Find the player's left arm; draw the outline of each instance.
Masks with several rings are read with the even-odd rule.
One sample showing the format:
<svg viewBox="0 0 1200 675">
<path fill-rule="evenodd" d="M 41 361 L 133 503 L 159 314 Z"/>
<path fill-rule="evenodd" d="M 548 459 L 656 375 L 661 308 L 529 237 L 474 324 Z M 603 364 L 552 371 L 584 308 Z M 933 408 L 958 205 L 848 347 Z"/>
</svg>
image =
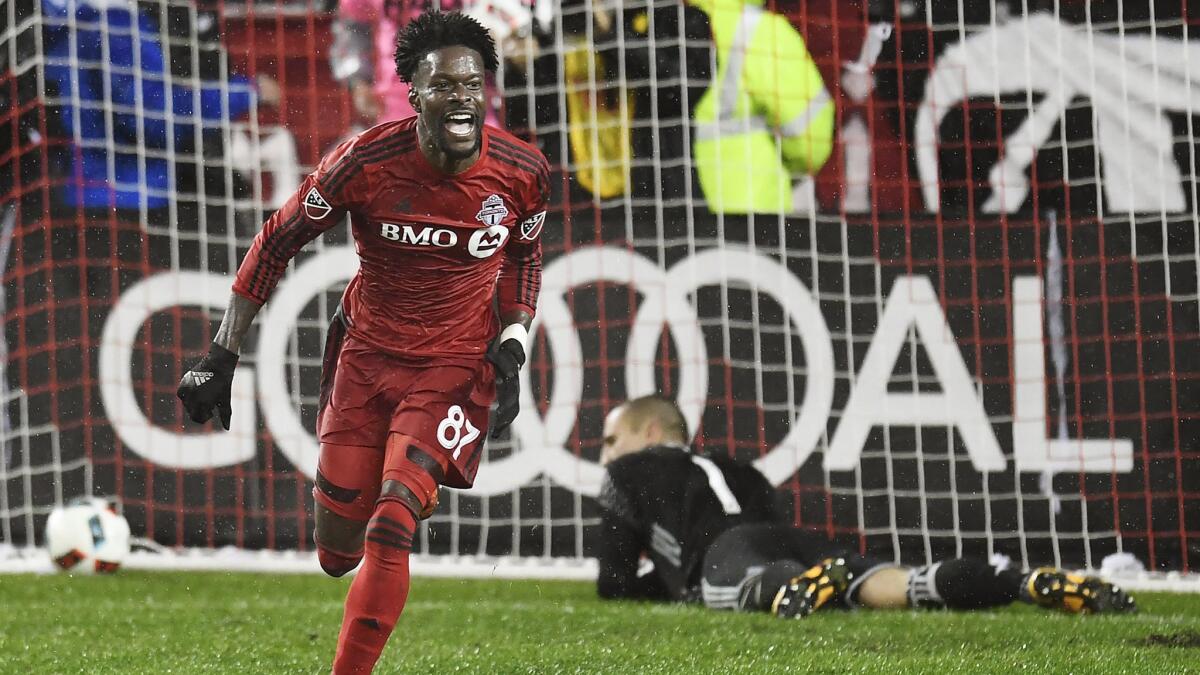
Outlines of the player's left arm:
<svg viewBox="0 0 1200 675">
<path fill-rule="evenodd" d="M 488 348 L 488 359 L 495 365 L 498 405 L 492 429 L 492 437 L 496 438 L 515 418 L 519 411 L 519 371 L 526 359 L 526 346 L 540 291 L 542 268 L 541 236 L 547 211 L 549 171 L 547 163 L 539 153 L 540 160 L 536 174 L 521 195 L 523 202 L 518 224 L 513 228 L 503 253 L 497 287 L 497 298 L 502 331 Z"/>
<path fill-rule="evenodd" d="M 667 599 L 669 595 L 654 569 L 642 574 L 639 568 L 643 551 L 642 538 L 637 525 L 638 520 L 635 507 L 611 472 L 606 471 L 598 500 L 603 510 L 600 525 L 599 549 L 597 553 L 599 572 L 597 579 L 597 594 L 604 599 Z"/>
<path fill-rule="evenodd" d="M 603 599 L 637 599 L 650 600 L 669 599 L 669 593 L 653 569 L 643 574 L 640 569 L 642 549 L 639 538 L 634 530 L 611 514 L 606 513 L 601 517 L 600 530 L 600 549 L 597 554 L 599 566 L 597 581 L 597 594 Z"/>
</svg>

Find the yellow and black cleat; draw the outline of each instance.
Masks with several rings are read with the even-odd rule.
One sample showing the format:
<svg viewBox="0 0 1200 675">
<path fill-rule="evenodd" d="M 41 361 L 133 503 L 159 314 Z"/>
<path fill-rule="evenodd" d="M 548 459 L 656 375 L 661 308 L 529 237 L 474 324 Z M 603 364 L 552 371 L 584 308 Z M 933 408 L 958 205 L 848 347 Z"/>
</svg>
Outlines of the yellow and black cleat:
<svg viewBox="0 0 1200 675">
<path fill-rule="evenodd" d="M 1123 613 L 1136 611 L 1136 604 L 1133 598 L 1119 587 L 1095 577 L 1069 573 L 1053 568 L 1040 568 L 1029 574 L 1026 590 L 1034 603 L 1046 608 L 1061 610 L 1070 613 Z"/>
<path fill-rule="evenodd" d="M 843 558 L 830 558 L 811 568 L 799 576 L 793 578 L 779 589 L 771 605 L 771 614 L 781 618 L 803 618 L 825 605 L 842 597 L 848 588 L 852 576 Z"/>
</svg>

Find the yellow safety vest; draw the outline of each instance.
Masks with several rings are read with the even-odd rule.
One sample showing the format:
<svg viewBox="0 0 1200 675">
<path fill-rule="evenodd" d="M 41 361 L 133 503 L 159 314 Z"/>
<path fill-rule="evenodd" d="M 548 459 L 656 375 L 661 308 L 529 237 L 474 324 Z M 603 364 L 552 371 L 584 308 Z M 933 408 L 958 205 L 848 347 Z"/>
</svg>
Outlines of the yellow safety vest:
<svg viewBox="0 0 1200 675">
<path fill-rule="evenodd" d="M 627 92 L 605 96 L 597 89 L 601 86 L 595 73 L 603 73 L 604 65 L 597 54 L 580 42 L 568 46 L 563 55 L 564 73 L 568 119 L 568 135 L 575 168 L 574 175 L 580 185 L 601 199 L 614 197 L 625 194 L 631 167 L 631 130 L 634 107 L 633 96 Z"/>
<path fill-rule="evenodd" d="M 792 180 L 794 175 L 815 173 L 827 161 L 832 149 L 834 106 L 802 38 L 784 17 L 739 0 L 693 0 L 693 4 L 708 13 L 717 49 L 718 70 L 713 82 L 697 105 L 694 116 L 693 157 L 703 192 L 711 211 L 730 213 L 786 213 L 792 211 Z"/>
</svg>

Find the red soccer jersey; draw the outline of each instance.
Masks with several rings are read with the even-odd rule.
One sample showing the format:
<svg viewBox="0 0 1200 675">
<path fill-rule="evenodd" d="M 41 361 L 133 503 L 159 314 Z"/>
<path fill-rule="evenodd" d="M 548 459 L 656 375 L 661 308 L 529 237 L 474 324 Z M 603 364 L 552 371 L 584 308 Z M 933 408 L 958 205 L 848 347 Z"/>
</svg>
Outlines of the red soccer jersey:
<svg viewBox="0 0 1200 675">
<path fill-rule="evenodd" d="M 480 158 L 469 170 L 456 175 L 444 174 L 429 163 L 418 147 L 415 117 L 376 126 L 343 143 L 326 156 L 285 205 L 267 221 L 242 262 L 233 289 L 237 293 L 260 304 L 266 300 L 284 272 L 289 260 L 306 244 L 350 214 L 353 236 L 361 265 L 341 299 L 351 335 L 385 352 L 418 360 L 473 361 L 481 357 L 500 327 L 491 302 L 497 294 L 501 313 L 520 308 L 534 314 L 541 280 L 541 235 L 548 195 L 548 165 L 541 151 L 503 131 L 484 126 Z"/>
</svg>

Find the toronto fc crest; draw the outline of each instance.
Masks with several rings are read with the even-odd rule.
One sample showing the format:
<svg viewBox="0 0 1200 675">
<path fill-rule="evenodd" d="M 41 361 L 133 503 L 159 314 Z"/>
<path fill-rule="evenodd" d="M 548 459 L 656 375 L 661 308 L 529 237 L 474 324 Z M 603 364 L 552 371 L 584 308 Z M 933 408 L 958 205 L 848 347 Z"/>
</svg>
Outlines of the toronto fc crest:
<svg viewBox="0 0 1200 675">
<path fill-rule="evenodd" d="M 481 222 L 489 226 L 493 226 L 500 225 L 503 220 L 510 213 L 505 206 L 501 197 L 493 194 L 485 199 L 481 204 L 481 208 L 476 217 Z"/>
</svg>

